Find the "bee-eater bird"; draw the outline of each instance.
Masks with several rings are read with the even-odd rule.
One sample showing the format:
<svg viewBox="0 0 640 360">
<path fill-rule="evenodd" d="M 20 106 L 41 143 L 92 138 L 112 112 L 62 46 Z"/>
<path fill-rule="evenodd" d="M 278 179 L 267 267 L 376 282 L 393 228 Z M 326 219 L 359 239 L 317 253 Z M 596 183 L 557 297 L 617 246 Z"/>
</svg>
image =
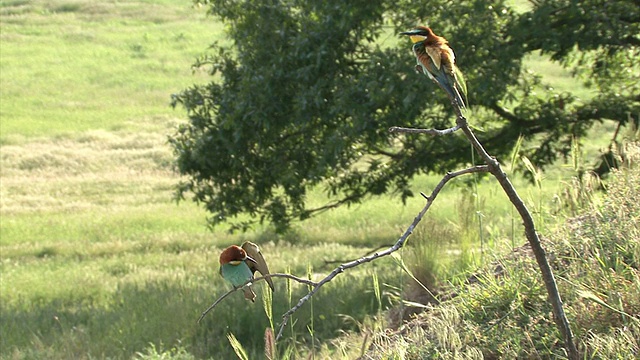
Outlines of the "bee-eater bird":
<svg viewBox="0 0 640 360">
<path fill-rule="evenodd" d="M 462 74 L 457 67 L 455 63 L 455 54 L 445 38 L 435 35 L 429 27 L 419 26 L 412 30 L 400 33 L 403 35 L 408 35 L 413 43 L 413 51 L 417 60 L 416 70 L 423 73 L 438 84 L 442 89 L 446 91 L 450 98 L 457 103 L 460 108 L 466 108 L 467 104 L 467 88 Z"/>
<path fill-rule="evenodd" d="M 260 272 L 264 277 L 265 275 L 265 280 L 268 284 L 272 291 L 274 291 L 274 285 L 272 279 L 268 276 L 270 273 L 268 266 L 261 252 L 259 247 L 254 243 L 248 241 L 243 243 L 241 247 L 247 254 L 251 258 L 255 260 L 254 264 L 250 262 L 247 264 L 254 275 L 256 271 Z"/>
<path fill-rule="evenodd" d="M 249 242 L 245 242 L 242 247 L 235 245 L 230 246 L 223 250 L 219 257 L 220 265 L 220 273 L 224 279 L 230 283 L 236 288 L 244 284 L 243 290 L 245 298 L 254 302 L 256 297 L 251 287 L 251 283 L 246 282 L 254 279 L 253 275 L 255 271 L 259 271 L 264 275 L 270 274 L 265 261 L 257 245 Z M 270 287 L 273 291 L 273 284 L 271 279 L 267 278 Z M 247 255 L 249 251 L 253 256 Z"/>
</svg>

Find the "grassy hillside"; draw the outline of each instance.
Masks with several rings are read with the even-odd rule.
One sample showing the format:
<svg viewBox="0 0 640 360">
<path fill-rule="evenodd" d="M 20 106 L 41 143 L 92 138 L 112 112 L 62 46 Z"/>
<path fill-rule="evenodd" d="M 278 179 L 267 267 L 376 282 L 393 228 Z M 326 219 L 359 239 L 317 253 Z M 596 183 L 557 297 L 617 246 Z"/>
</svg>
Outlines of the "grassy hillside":
<svg viewBox="0 0 640 360">
<path fill-rule="evenodd" d="M 190 71 L 191 62 L 214 41 L 222 41 L 222 26 L 186 1 L 0 0 L 0 311 L 0 359 L 132 358 L 165 354 L 201 358 L 229 358 L 234 354 L 225 336 L 232 331 L 254 359 L 263 353 L 262 335 L 268 322 L 259 301 L 249 305 L 236 293 L 213 311 L 200 326 L 194 322 L 203 310 L 228 288 L 217 273 L 219 252 L 224 247 L 247 240 L 260 243 L 273 271 L 316 277 L 331 271 L 337 262 L 354 259 L 380 246 L 393 243 L 424 204 L 420 198 L 411 199 L 405 207 L 394 197 L 375 198 L 362 205 L 332 211 L 300 224 L 291 233 L 276 237 L 267 226 L 242 235 L 229 235 L 224 228 L 206 229 L 206 212 L 191 202 L 174 203 L 173 187 L 180 178 L 172 170 L 172 154 L 165 140 L 185 114 L 169 107 L 170 95 L 193 83 L 209 81 L 207 74 Z M 424 258 L 432 259 L 432 270 L 444 278 L 457 275 L 491 257 L 489 249 L 497 247 L 508 249 L 523 242 L 519 222 L 496 185 L 486 179 L 476 181 L 477 191 L 455 181 L 446 189 L 413 238 L 404 259 L 412 269 L 424 268 Z M 280 350 L 303 354 L 310 345 L 325 346 L 342 332 L 361 328 L 412 286 L 396 261 L 387 259 L 339 276 L 294 317 L 295 326 L 288 328 Z M 568 177 L 560 166 L 538 189 L 519 178 L 514 179 L 543 231 L 555 226 L 551 211 L 557 207 L 563 185 L 556 179 Z M 307 289 L 294 283 L 289 293 L 286 281 L 277 281 L 273 304 L 276 321 Z M 424 176 L 414 181 L 414 191 L 430 191 L 440 178 Z M 554 80 L 566 87 L 567 72 L 559 71 Z M 586 151 L 593 151 L 607 142 L 599 136 Z M 327 199 L 319 188 L 310 201 L 321 203 Z M 381 297 L 374 292 L 374 278 L 378 280 Z M 426 256 L 419 258 L 409 255 L 415 251 Z"/>
<path fill-rule="evenodd" d="M 424 311 L 407 324 L 392 331 L 380 331 L 379 327 L 363 324 L 362 334 L 350 334 L 335 342 L 336 346 L 325 349 L 317 358 L 355 358 L 359 356 L 368 359 L 549 359 L 566 357 L 541 280 L 531 251 L 526 245 L 507 255 L 497 258 L 463 283 L 445 285 L 447 297 L 454 297 L 439 304 L 425 307 Z M 562 295 L 566 313 L 572 325 L 579 351 L 585 359 L 637 359 L 640 355 L 640 204 L 640 144 L 636 143 L 627 148 L 633 167 L 617 173 L 607 187 L 607 195 L 602 204 L 591 203 L 576 217 L 570 219 L 561 227 L 543 238 Z"/>
</svg>

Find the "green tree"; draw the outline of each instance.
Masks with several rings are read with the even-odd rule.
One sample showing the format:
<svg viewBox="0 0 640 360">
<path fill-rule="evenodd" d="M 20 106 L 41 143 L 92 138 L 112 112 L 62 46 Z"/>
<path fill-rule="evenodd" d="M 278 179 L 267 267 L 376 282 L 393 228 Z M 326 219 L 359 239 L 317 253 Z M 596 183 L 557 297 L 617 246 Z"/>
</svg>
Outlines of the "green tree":
<svg viewBox="0 0 640 360">
<path fill-rule="evenodd" d="M 226 23 L 231 46 L 212 45 L 212 54 L 202 57 L 194 66 L 208 66 L 215 77 L 209 84 L 193 86 L 174 96 L 174 105 L 182 104 L 190 119 L 170 138 L 181 174 L 188 175 L 177 191 L 181 198 L 189 194 L 212 213 L 211 224 L 230 221 L 236 229 L 246 229 L 253 221 L 237 219 L 243 213 L 258 221 L 272 222 L 278 230 L 285 230 L 293 219 L 304 219 L 324 209 L 361 202 L 365 197 L 394 192 L 404 201 L 412 195 L 409 185 L 413 176 L 422 173 L 447 171 L 470 160 L 468 145 L 462 137 L 389 136 L 387 129 L 392 126 L 450 128 L 455 118 L 445 93 L 425 78 L 413 72 L 414 59 L 409 44 L 397 37 L 397 33 L 427 21 L 436 32 L 447 37 L 456 51 L 457 61 L 466 77 L 473 114 L 470 121 L 483 131 L 478 136 L 491 154 L 506 156 L 520 135 L 539 144 L 526 155 L 542 168 L 570 150 L 572 137 L 581 137 L 595 122 L 610 118 L 623 124 L 640 112 L 638 55 L 640 26 L 640 4 L 636 1 L 580 1 L 536 0 L 530 12 L 516 13 L 500 0 L 453 1 L 449 0 L 415 2 L 406 0 L 354 0 L 343 3 L 301 0 L 255 0 L 249 1 L 207 0 L 210 13 Z M 558 93 L 543 86 L 540 78 L 523 67 L 524 55 L 539 50 L 572 69 L 599 92 L 591 101 L 577 100 L 571 93 Z M 305 202 L 308 190 L 321 185 L 329 195 L 326 205 L 310 209 Z"/>
</svg>

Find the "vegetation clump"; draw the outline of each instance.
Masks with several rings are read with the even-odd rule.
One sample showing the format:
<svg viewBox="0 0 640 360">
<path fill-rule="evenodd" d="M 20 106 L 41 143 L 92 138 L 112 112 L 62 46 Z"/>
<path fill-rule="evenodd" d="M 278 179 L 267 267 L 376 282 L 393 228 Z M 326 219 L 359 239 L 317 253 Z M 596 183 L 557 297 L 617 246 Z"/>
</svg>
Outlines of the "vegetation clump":
<svg viewBox="0 0 640 360">
<path fill-rule="evenodd" d="M 640 200 L 640 168 L 636 165 L 622 171 L 616 171 L 606 189 L 606 196 L 602 204 L 590 206 L 580 215 L 569 220 L 544 240 L 544 244 L 548 249 L 561 292 L 564 296 L 565 310 L 573 325 L 579 351 L 587 358 L 600 359 L 630 359 L 640 357 Z M 463 284 L 451 288 L 458 295 L 440 305 L 432 306 L 392 333 L 378 333 L 367 347 L 366 359 L 396 359 L 400 353 L 411 359 L 431 359 L 565 358 L 561 338 L 556 329 L 541 279 L 533 275 L 536 263 L 525 246 L 495 262 Z M 628 162 L 637 162 L 640 149 L 636 144 L 627 148 Z"/>
</svg>

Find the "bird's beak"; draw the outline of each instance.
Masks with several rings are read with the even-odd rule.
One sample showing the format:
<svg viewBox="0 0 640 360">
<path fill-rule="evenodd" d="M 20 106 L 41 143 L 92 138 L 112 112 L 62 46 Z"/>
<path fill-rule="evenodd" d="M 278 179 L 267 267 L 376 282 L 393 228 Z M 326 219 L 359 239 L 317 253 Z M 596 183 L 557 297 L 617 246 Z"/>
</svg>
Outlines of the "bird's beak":
<svg viewBox="0 0 640 360">
<path fill-rule="evenodd" d="M 255 260 L 249 256 L 247 254 L 245 261 L 249 261 L 255 263 L 257 263 L 256 260 Z"/>
<path fill-rule="evenodd" d="M 405 35 L 409 36 L 412 42 L 413 43 L 417 43 L 425 40 L 426 38 L 426 36 L 421 35 L 417 35 L 415 30 L 411 31 L 405 32 L 400 33 L 400 35 Z"/>
</svg>

